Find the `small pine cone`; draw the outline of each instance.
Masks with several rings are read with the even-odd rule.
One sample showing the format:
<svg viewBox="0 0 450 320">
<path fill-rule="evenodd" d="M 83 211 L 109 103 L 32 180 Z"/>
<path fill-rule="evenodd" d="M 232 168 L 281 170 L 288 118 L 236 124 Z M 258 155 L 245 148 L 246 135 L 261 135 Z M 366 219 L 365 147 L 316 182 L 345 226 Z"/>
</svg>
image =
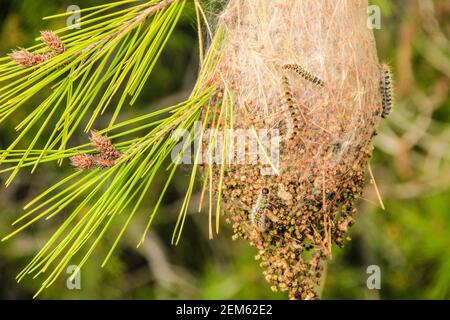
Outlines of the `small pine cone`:
<svg viewBox="0 0 450 320">
<path fill-rule="evenodd" d="M 43 63 L 47 61 L 53 57 L 52 54 L 46 53 L 44 53 L 34 54 L 35 64 L 39 64 Z"/>
<path fill-rule="evenodd" d="M 108 137 L 104 135 L 102 135 L 94 131 L 91 132 L 91 137 L 90 139 L 93 146 L 102 154 L 103 158 L 114 160 L 118 159 L 121 155 L 121 154 L 114 146 Z"/>
<path fill-rule="evenodd" d="M 98 151 L 102 153 L 108 150 L 112 145 L 111 141 L 107 137 L 107 136 L 100 134 L 99 133 L 95 131 L 91 131 L 91 136 L 90 140 L 92 144 Z"/>
<path fill-rule="evenodd" d="M 64 44 L 60 38 L 60 37 L 51 31 L 42 31 L 41 34 L 41 39 L 44 44 L 45 44 L 54 51 L 59 54 L 63 53 L 65 51 L 65 47 Z"/>
<path fill-rule="evenodd" d="M 104 149 L 103 156 L 106 158 L 113 160 L 115 160 L 121 157 L 122 154 L 121 154 L 113 145 L 105 150 Z"/>
<path fill-rule="evenodd" d="M 110 158 L 103 156 L 103 154 L 98 154 L 93 156 L 94 163 L 97 167 L 104 168 L 102 169 L 113 167 L 116 162 L 116 161 Z"/>
<path fill-rule="evenodd" d="M 22 49 L 18 51 L 14 51 L 10 54 L 9 55 L 13 61 L 25 67 L 30 67 L 36 64 L 35 57 L 35 55 L 31 53 L 27 50 L 26 49 Z"/>
<path fill-rule="evenodd" d="M 95 164 L 93 157 L 90 156 L 85 154 L 79 154 L 75 156 L 70 158 L 71 162 L 73 166 L 80 170 L 84 170 L 91 169 Z"/>
</svg>

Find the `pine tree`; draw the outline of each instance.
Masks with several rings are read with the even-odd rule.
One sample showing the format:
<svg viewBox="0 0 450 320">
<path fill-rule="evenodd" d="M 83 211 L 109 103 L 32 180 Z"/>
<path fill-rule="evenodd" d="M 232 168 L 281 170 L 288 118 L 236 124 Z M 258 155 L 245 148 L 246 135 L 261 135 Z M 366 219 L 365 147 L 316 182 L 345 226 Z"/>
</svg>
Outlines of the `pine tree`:
<svg viewBox="0 0 450 320">
<path fill-rule="evenodd" d="M 122 213 L 127 218 L 102 265 L 107 263 L 129 224 L 142 207 L 142 200 L 149 194 L 157 174 L 166 173 L 166 181 L 150 214 L 141 241 L 143 242 L 167 190 L 181 162 L 173 161 L 173 153 L 179 161 L 195 141 L 200 141 L 200 147 L 195 149 L 188 185 L 172 238 L 173 245 L 179 243 L 190 200 L 200 177 L 201 199 L 208 201 L 209 237 L 219 232 L 221 214 L 226 211 L 235 231 L 235 236 L 246 239 L 259 250 L 258 258 L 266 271 L 266 278 L 274 290 L 290 291 L 290 298 L 303 299 L 314 298 L 322 270 L 322 261 L 331 256 L 331 242 L 342 245 L 347 226 L 353 224 L 354 204 L 363 189 L 364 170 L 371 153 L 370 144 L 378 122 L 375 112 L 379 107 L 379 69 L 371 32 L 364 31 L 364 1 L 343 6 L 331 0 L 317 4 L 295 1 L 289 9 L 283 1 L 248 0 L 206 1 L 210 6 L 226 4 L 214 27 L 201 0 L 152 0 L 146 1 L 124 0 L 84 9 L 81 30 L 62 29 L 42 32 L 37 45 L 26 49 L 18 49 L 0 61 L 0 124 L 12 117 L 31 99 L 51 90 L 44 100 L 27 114 L 16 127 L 18 137 L 0 154 L 0 164 L 10 164 L 0 172 L 10 174 L 5 184 L 10 185 L 22 169 L 31 169 L 31 174 L 43 163 L 71 164 L 76 168 L 70 176 L 63 178 L 25 206 L 27 212 L 13 223 L 19 226 L 2 240 L 7 240 L 42 219 L 49 219 L 70 208 L 70 213 L 37 255 L 18 275 L 18 280 L 45 272 L 46 277 L 38 294 L 54 282 L 77 253 L 82 255 L 80 269 L 94 252 L 106 232 Z M 186 101 L 119 123 L 118 118 L 123 108 L 134 105 L 187 5 L 195 10 L 198 32 L 200 69 L 195 87 Z M 233 140 L 222 132 L 239 128 L 249 129 L 255 136 L 261 159 L 276 173 L 270 179 L 261 174 L 262 165 L 234 165 L 225 156 Z M 281 169 L 276 167 L 257 133 L 261 128 L 277 128 L 282 132 Z M 94 122 L 110 108 L 112 115 L 106 128 L 95 131 Z M 69 147 L 72 137 L 82 129 L 90 141 L 75 147 Z M 179 129 L 191 134 L 178 151 L 179 140 L 173 138 Z M 342 19 L 325 22 L 316 18 L 334 10 Z M 19 146 L 27 133 L 33 133 L 34 138 L 23 150 Z M 288 29 L 304 22 L 304 34 Z M 368 55 L 361 56 L 362 43 L 369 43 Z M 340 35 L 348 44 L 335 46 Z M 311 35 L 317 42 L 315 46 L 307 43 Z M 67 14 L 58 14 L 45 19 L 61 18 Z M 343 36 L 351 29 L 353 40 Z M 219 152 L 219 161 L 210 161 Z M 283 131 L 289 121 L 293 126 Z M 306 18 L 304 10 L 312 10 Z M 296 79 L 290 70 L 298 73 Z"/>
</svg>

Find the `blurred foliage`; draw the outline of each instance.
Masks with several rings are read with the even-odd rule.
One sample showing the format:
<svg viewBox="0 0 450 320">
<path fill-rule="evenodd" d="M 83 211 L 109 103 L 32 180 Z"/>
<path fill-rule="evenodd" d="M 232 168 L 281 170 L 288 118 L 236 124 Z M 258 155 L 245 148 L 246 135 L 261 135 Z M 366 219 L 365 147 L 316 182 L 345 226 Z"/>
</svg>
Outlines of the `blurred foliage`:
<svg viewBox="0 0 450 320">
<path fill-rule="evenodd" d="M 382 10 L 382 30 L 375 30 L 380 59 L 392 65 L 396 81 L 396 102 L 394 111 L 390 118 L 382 123 L 375 145 L 374 157 L 371 163 L 386 209 L 381 211 L 373 186 L 368 179 L 366 194 L 360 204 L 357 221 L 351 233 L 352 239 L 343 250 L 335 248 L 333 259 L 329 264 L 323 299 L 450 299 L 450 99 L 448 95 L 450 84 L 450 2 L 446 0 L 373 0 L 372 4 L 379 5 Z M 103 270 L 99 266 L 115 237 L 114 231 L 110 233 L 81 273 L 82 290 L 67 290 L 65 276 L 40 297 L 46 299 L 282 299 L 285 295 L 271 293 L 254 258 L 255 251 L 244 243 L 231 241 L 228 226 L 223 225 L 220 237 L 209 242 L 207 231 L 207 217 L 193 208 L 180 245 L 170 246 L 171 235 L 184 190 L 183 183 L 188 176 L 188 171 L 178 176 L 145 245 L 136 250 L 136 244 L 145 223 L 146 213 L 137 218 L 110 263 Z M 124 111 L 127 116 L 144 114 L 151 110 L 185 98 L 193 86 L 198 66 L 198 55 L 194 18 L 187 16 L 177 29 L 137 105 Z M 57 28 L 64 24 L 64 20 L 41 21 L 42 16 L 64 11 L 69 5 L 90 6 L 103 1 L 72 0 L 66 1 L 0 0 L 0 54 L 4 55 L 13 48 L 31 45 L 40 30 Z M 41 282 L 28 280 L 20 284 L 15 283 L 15 276 L 54 230 L 55 222 L 46 221 L 0 245 L 0 299 L 31 298 Z M 0 187 L 0 234 L 4 235 L 11 230 L 10 223 L 20 215 L 24 203 L 59 179 L 71 169 L 67 165 L 60 169 L 51 164 L 42 166 L 33 176 L 23 172 L 10 188 Z M 367 290 L 368 265 L 380 265 L 382 280 L 381 290 Z M 1 127 L 0 132 L 0 148 L 10 141 L 11 128 Z M 85 142 L 87 137 L 80 133 L 77 139 Z"/>
</svg>

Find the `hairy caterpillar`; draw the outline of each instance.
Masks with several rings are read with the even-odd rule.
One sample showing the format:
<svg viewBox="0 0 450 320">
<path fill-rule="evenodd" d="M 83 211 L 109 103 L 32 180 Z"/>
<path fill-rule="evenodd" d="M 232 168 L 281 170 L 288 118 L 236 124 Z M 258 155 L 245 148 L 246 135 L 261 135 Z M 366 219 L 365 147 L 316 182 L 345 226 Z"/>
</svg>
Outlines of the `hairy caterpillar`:
<svg viewBox="0 0 450 320">
<path fill-rule="evenodd" d="M 250 218 L 252 224 L 257 226 L 260 231 L 263 232 L 266 228 L 266 209 L 268 206 L 268 201 L 269 189 L 265 188 L 263 188 L 260 193 L 256 201 L 256 203 L 252 210 Z"/>
<path fill-rule="evenodd" d="M 305 121 L 303 114 L 297 108 L 295 104 L 294 99 L 289 81 L 289 80 L 286 76 L 282 76 L 281 80 L 284 97 L 282 105 L 286 116 L 287 126 L 287 131 L 286 136 L 292 136 L 292 134 L 296 134 L 300 127 L 300 115 Z M 296 131 L 292 130 L 295 129 Z"/>
<path fill-rule="evenodd" d="M 281 79 L 281 83 L 282 87 L 283 95 L 282 105 L 286 120 L 286 135 L 287 137 L 291 137 L 293 132 L 294 122 L 296 118 L 292 116 L 295 115 L 294 111 L 295 112 L 293 104 L 293 95 L 290 86 L 288 78 L 284 75 Z"/>
<path fill-rule="evenodd" d="M 320 79 L 306 70 L 301 66 L 297 64 L 286 64 L 282 66 L 282 70 L 287 70 L 292 71 L 298 74 L 298 75 L 314 84 L 324 87 L 325 83 Z"/>
<path fill-rule="evenodd" d="M 388 118 L 386 117 L 390 114 L 392 107 L 392 78 L 390 68 L 388 65 L 384 64 L 381 67 L 380 91 L 380 92 L 382 99 L 382 115 L 381 113 L 382 118 Z"/>
</svg>

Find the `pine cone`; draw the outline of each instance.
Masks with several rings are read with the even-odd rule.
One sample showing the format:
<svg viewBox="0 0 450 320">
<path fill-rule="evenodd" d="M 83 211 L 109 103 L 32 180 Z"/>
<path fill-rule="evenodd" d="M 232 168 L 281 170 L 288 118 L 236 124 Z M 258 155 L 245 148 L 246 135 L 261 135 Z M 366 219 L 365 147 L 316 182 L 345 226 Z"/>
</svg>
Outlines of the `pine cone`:
<svg viewBox="0 0 450 320">
<path fill-rule="evenodd" d="M 59 54 L 63 53 L 65 51 L 65 47 L 64 44 L 60 38 L 60 37 L 51 31 L 42 31 L 41 34 L 41 39 L 44 44 L 45 44 L 54 51 Z"/>
</svg>

